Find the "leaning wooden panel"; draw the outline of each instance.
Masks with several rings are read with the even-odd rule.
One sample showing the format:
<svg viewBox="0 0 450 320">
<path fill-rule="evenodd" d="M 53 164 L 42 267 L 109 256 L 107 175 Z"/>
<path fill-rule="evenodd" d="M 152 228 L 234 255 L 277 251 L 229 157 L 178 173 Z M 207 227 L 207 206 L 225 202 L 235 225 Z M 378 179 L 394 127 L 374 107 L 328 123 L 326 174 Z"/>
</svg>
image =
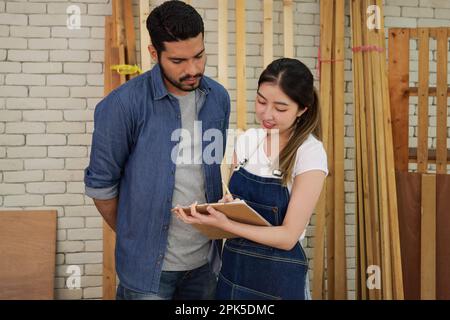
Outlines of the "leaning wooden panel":
<svg viewBox="0 0 450 320">
<path fill-rule="evenodd" d="M 422 177 L 421 212 L 421 267 L 420 271 L 421 275 L 421 299 L 426 300 L 434 300 L 436 297 L 436 174 L 423 174 Z"/>
<path fill-rule="evenodd" d="M 408 93 L 409 85 L 409 29 L 389 29 L 389 87 L 392 123 L 392 132 L 394 144 L 395 168 L 402 171 L 408 171 L 408 137 L 409 115 L 409 97 Z"/>
<path fill-rule="evenodd" d="M 57 211 L 2 211 L 0 214 L 0 300 L 9 300 L 24 299 L 28 300 L 45 299 L 54 299 L 54 289 L 56 234 L 56 225 Z"/>
</svg>

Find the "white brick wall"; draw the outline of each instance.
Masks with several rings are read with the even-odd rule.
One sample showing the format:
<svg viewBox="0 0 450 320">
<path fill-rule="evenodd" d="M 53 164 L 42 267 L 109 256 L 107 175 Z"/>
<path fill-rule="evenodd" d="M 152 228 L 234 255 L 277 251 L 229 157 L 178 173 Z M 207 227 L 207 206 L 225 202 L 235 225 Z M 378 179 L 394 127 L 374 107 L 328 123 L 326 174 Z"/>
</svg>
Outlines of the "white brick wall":
<svg viewBox="0 0 450 320">
<path fill-rule="evenodd" d="M 0 1 L 0 205 L 2 209 L 19 208 L 54 208 L 58 210 L 58 219 L 55 294 L 58 299 L 101 298 L 102 252 L 102 220 L 89 198 L 84 196 L 83 171 L 88 163 L 88 154 L 93 126 L 94 107 L 103 95 L 103 58 L 104 16 L 112 14 L 109 0 L 85 0 L 76 2 L 82 13 L 80 30 L 69 30 L 66 26 L 67 17 L 65 11 L 70 2 L 51 0 L 27 1 Z M 355 236 L 354 151 L 351 83 L 350 36 L 346 36 L 345 76 L 347 92 L 345 98 L 347 105 L 345 118 L 346 134 L 345 188 L 346 232 L 349 298 L 355 298 Z M 385 21 L 387 27 L 450 26 L 450 2 L 446 0 L 385 0 Z M 295 0 L 294 25 L 295 54 L 316 74 L 317 54 L 319 39 L 319 0 Z M 263 39 L 262 34 L 262 0 L 247 1 L 247 54 L 248 118 L 251 126 L 255 126 L 254 99 L 257 79 L 262 70 Z M 208 60 L 206 72 L 209 76 L 217 77 L 217 3 L 211 0 L 192 0 L 193 4 L 205 20 Z M 230 1 L 229 22 L 229 89 L 232 100 L 231 122 L 236 121 L 235 102 L 236 92 L 235 70 L 234 1 Z M 274 0 L 274 54 L 277 58 L 283 54 L 283 9 L 281 0 Z M 70 290 L 66 288 L 67 268 L 71 265 L 81 266 L 82 286 L 81 290 Z M 307 255 L 312 258 L 314 241 L 315 219 L 314 215 L 305 242 Z M 412 81 L 417 81 L 417 66 L 413 65 Z M 346 35 L 350 34 L 347 6 Z M 139 10 L 135 0 L 133 9 L 136 16 Z M 412 51 L 412 59 L 417 61 L 417 55 Z M 411 129 L 412 139 L 418 131 Z M 140 36 L 137 31 L 137 49 Z M 432 65 L 430 71 L 435 71 L 436 67 Z M 158 4 L 160 0 L 151 2 Z"/>
</svg>

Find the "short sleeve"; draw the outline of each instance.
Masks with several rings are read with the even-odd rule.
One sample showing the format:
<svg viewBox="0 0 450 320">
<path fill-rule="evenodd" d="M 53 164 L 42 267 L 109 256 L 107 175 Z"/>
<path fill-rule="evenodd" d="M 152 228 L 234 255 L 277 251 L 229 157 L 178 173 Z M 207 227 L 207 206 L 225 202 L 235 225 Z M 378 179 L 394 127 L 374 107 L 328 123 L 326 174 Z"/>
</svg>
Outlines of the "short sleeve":
<svg viewBox="0 0 450 320">
<path fill-rule="evenodd" d="M 254 128 L 250 128 L 241 134 L 236 138 L 235 149 L 236 155 L 238 162 L 240 162 L 249 157 L 251 153 L 251 151 L 257 147 L 258 136 L 257 132 Z"/>
<path fill-rule="evenodd" d="M 296 163 L 294 169 L 294 177 L 305 172 L 313 170 L 320 170 L 324 172 L 328 176 L 327 156 L 324 148 L 322 142 L 311 136 L 298 148 L 296 159 Z"/>
</svg>

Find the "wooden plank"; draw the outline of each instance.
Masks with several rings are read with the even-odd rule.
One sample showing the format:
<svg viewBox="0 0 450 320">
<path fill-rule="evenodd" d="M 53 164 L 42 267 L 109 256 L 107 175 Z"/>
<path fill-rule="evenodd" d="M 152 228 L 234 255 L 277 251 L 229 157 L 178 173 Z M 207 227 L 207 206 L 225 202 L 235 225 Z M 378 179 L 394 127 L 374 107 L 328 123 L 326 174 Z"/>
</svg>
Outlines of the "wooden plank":
<svg viewBox="0 0 450 320">
<path fill-rule="evenodd" d="M 112 9 L 113 15 L 112 15 L 114 20 L 116 33 L 116 38 L 115 38 L 117 46 L 121 45 L 125 45 L 126 42 L 125 37 L 124 11 L 123 5 L 123 1 L 119 0 L 112 0 Z"/>
<path fill-rule="evenodd" d="M 218 79 L 221 84 L 226 88 L 228 87 L 228 0 L 218 0 Z"/>
<path fill-rule="evenodd" d="M 313 286 L 312 295 L 313 299 L 324 299 L 324 268 L 325 246 L 325 232 L 327 209 L 327 198 L 333 194 L 328 193 L 328 186 L 330 183 L 330 174 L 325 181 L 323 189 L 316 208 L 317 223 L 315 235 L 313 279 Z M 328 145 L 329 117 L 331 102 L 331 69 L 329 65 L 324 64 L 321 69 L 320 88 L 320 98 L 322 111 L 321 114 L 322 134 L 323 134 L 322 140 L 328 156 L 330 152 Z M 330 31 L 331 27 L 329 22 L 332 17 L 332 7 L 333 3 L 329 1 L 320 1 L 320 44 L 323 60 L 326 57 L 331 60 L 331 46 L 332 36 Z M 328 264 L 327 268 L 331 267 Z"/>
<path fill-rule="evenodd" d="M 368 160 L 366 169 L 368 173 L 368 199 L 370 208 L 367 212 L 366 223 L 367 223 L 366 230 L 371 230 L 369 235 L 368 243 L 372 248 L 373 255 L 371 259 L 373 265 L 381 266 L 380 229 L 380 225 L 378 213 L 381 210 L 379 201 L 378 186 L 378 170 L 376 162 L 372 160 L 377 157 L 376 142 L 376 133 L 374 119 L 374 95 L 372 83 L 373 79 L 373 71 L 371 65 L 371 57 L 369 52 L 363 53 L 364 71 L 363 69 L 364 79 L 365 116 L 364 123 L 366 130 L 366 140 Z M 367 3 L 360 3 L 360 7 L 359 11 L 361 16 L 362 45 L 368 45 L 370 43 L 365 21 Z M 377 289 L 369 290 L 370 299 L 381 299 L 381 291 Z"/>
<path fill-rule="evenodd" d="M 54 298 L 54 287 L 56 244 L 56 227 L 57 211 L 52 210 L 48 211 L 0 211 L 0 300 L 41 300 Z"/>
<path fill-rule="evenodd" d="M 293 24 L 293 0 L 283 0 L 283 27 L 284 33 L 283 31 L 284 41 L 284 56 L 290 58 L 294 58 Z"/>
<path fill-rule="evenodd" d="M 124 20 L 126 40 L 126 64 L 133 65 L 133 67 L 136 63 L 136 42 L 134 24 L 133 9 L 133 5 L 132 0 L 125 0 L 123 6 L 124 4 Z M 129 79 L 130 79 L 138 75 L 136 74 L 133 75 L 129 75 Z"/>
<path fill-rule="evenodd" d="M 412 163 L 417 163 L 417 148 L 409 148 L 409 162 Z M 430 149 L 428 152 L 428 163 L 436 163 L 437 155 L 437 153 L 435 149 Z M 447 150 L 447 162 L 450 162 L 450 150 Z"/>
<path fill-rule="evenodd" d="M 111 300 L 115 299 L 116 285 L 115 256 L 114 254 L 115 250 L 115 234 L 105 221 L 103 221 L 103 300 Z M 106 97 L 112 90 L 120 84 L 120 77 L 117 72 L 110 70 L 111 65 L 119 63 L 119 58 L 118 47 L 112 48 L 113 43 L 113 34 L 115 34 L 114 23 L 114 18 L 108 15 L 105 19 L 105 42 L 104 87 L 104 93 Z"/>
<path fill-rule="evenodd" d="M 392 129 L 392 120 L 390 110 L 389 90 L 388 85 L 389 81 L 386 60 L 385 38 L 383 5 L 381 0 L 376 0 L 377 5 L 381 11 L 381 29 L 377 31 L 378 39 L 378 46 L 383 49 L 380 55 L 380 67 L 382 90 L 383 103 L 382 104 L 386 151 L 387 188 L 388 204 L 388 220 L 389 244 L 391 253 L 392 269 L 392 289 L 393 299 L 400 300 L 404 299 L 403 277 L 402 275 L 401 254 L 399 232 L 397 193 L 396 184 L 394 151 Z"/>
<path fill-rule="evenodd" d="M 273 61 L 273 0 L 264 0 L 264 25 L 263 29 L 264 41 L 264 49 L 263 58 L 264 68 Z"/>
<path fill-rule="evenodd" d="M 416 300 L 420 299 L 420 258 L 421 234 L 420 230 L 421 222 L 421 175 L 416 173 L 407 172 L 398 170 L 396 173 L 398 204 L 399 234 L 400 235 L 402 263 L 402 271 L 404 287 L 404 298 L 408 300 Z"/>
<path fill-rule="evenodd" d="M 400 29 L 389 29 L 389 88 L 392 124 L 392 134 L 394 143 L 395 169 L 403 171 L 408 171 L 408 150 L 409 116 L 409 97 L 408 93 L 409 85 L 409 29 L 404 28 Z"/>
<path fill-rule="evenodd" d="M 421 267 L 420 271 L 421 277 L 421 299 L 426 300 L 434 300 L 436 297 L 436 175 L 423 174 L 422 177 L 421 213 Z"/>
<path fill-rule="evenodd" d="M 436 119 L 437 123 L 436 140 L 436 169 L 438 174 L 447 174 L 447 154 L 448 150 L 447 143 L 447 108 L 448 100 L 447 96 L 448 88 L 447 72 L 448 58 L 448 39 L 447 28 L 439 28 L 437 31 L 437 101 L 437 110 Z"/>
<path fill-rule="evenodd" d="M 342 300 L 347 298 L 346 256 L 345 235 L 345 222 L 344 161 L 344 115 L 345 111 L 344 100 L 344 34 L 344 20 L 345 16 L 344 7 L 344 0 L 336 0 L 334 8 L 335 23 L 334 32 L 334 53 L 333 74 L 333 124 L 334 130 L 333 134 L 334 164 L 334 181 L 335 185 L 334 190 L 334 233 L 335 267 L 334 271 L 335 275 L 335 299 Z"/>
<path fill-rule="evenodd" d="M 245 6 L 246 0 L 235 0 L 236 20 L 236 87 L 237 95 L 236 99 L 237 111 L 237 128 L 240 129 L 245 130 L 247 126 L 247 121 L 246 80 L 246 34 L 245 23 L 246 19 Z"/>
<path fill-rule="evenodd" d="M 427 171 L 428 159 L 428 94 L 429 72 L 429 34 L 427 28 L 419 28 L 419 75 L 418 118 L 418 162 L 417 169 L 419 173 L 423 173 Z"/>
<path fill-rule="evenodd" d="M 361 110 L 364 104 L 362 99 L 363 95 L 363 89 L 361 77 L 362 67 L 362 53 L 354 53 L 352 58 L 354 109 L 355 142 L 356 164 L 356 183 L 357 197 L 356 212 L 357 226 L 356 230 L 357 236 L 357 255 L 356 262 L 357 266 L 356 275 L 357 280 L 356 293 L 357 300 L 364 300 L 368 299 L 368 295 L 366 281 L 367 260 L 366 246 L 364 212 L 365 207 L 364 194 L 363 165 L 363 157 L 367 154 L 363 152 L 364 143 L 362 143 L 363 139 L 362 131 L 365 127 L 360 124 L 360 118 Z M 352 43 L 353 47 L 359 47 L 361 43 L 361 33 L 359 29 L 361 24 L 360 18 L 356 12 L 356 7 L 355 2 L 360 0 L 352 0 L 350 4 L 350 13 L 352 33 Z"/>
<path fill-rule="evenodd" d="M 139 8 L 140 30 L 140 46 L 141 64 L 141 68 L 143 72 L 150 70 L 151 66 L 151 62 L 150 55 L 147 48 L 150 44 L 150 39 L 148 31 L 146 28 L 146 20 L 150 12 L 149 0 L 139 0 Z"/>
<path fill-rule="evenodd" d="M 418 96 L 418 87 L 410 87 L 409 90 L 409 95 L 412 96 Z M 429 87 L 428 90 L 428 95 L 431 96 L 436 96 L 437 94 L 437 88 L 435 87 Z M 447 88 L 446 91 L 446 95 L 449 96 L 450 96 L 450 88 Z"/>
<path fill-rule="evenodd" d="M 383 107 L 381 69 L 380 70 L 381 60 L 380 53 L 373 51 L 369 51 L 368 54 L 370 58 L 370 68 L 372 68 L 372 79 L 371 88 L 373 91 L 373 104 L 369 106 L 370 112 L 369 114 L 373 119 L 375 126 L 374 135 L 375 139 L 377 175 L 375 178 L 377 185 L 379 211 L 377 212 L 379 221 L 380 240 L 381 256 L 382 289 L 383 299 L 392 300 L 392 280 L 390 243 L 390 239 L 388 215 L 388 197 L 387 190 L 386 159 L 385 130 L 383 115 Z M 377 29 L 367 30 L 367 44 L 371 46 L 378 46 L 378 40 Z M 371 1 L 365 0 L 363 2 L 365 8 L 373 4 Z"/>
<path fill-rule="evenodd" d="M 428 28 L 430 37 L 434 38 L 438 38 L 437 37 L 438 32 L 436 31 L 442 27 L 430 27 L 432 28 Z M 419 36 L 419 28 L 412 28 L 410 32 L 410 35 L 411 39 L 417 39 Z M 447 33 L 450 34 L 450 27 L 445 28 L 444 26 L 444 29 L 447 29 Z"/>
</svg>

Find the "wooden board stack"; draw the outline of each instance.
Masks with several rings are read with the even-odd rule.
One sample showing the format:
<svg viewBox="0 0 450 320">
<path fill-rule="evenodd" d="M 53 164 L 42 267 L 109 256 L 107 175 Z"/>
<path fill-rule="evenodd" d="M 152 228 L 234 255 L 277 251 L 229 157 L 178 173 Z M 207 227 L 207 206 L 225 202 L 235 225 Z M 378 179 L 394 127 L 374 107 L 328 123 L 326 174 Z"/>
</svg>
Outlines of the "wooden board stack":
<svg viewBox="0 0 450 320">
<path fill-rule="evenodd" d="M 320 43 L 319 68 L 320 76 L 320 95 L 322 126 L 322 141 L 327 152 L 329 173 L 316 209 L 316 225 L 313 273 L 313 299 L 347 299 L 346 279 L 345 223 L 344 190 L 344 16 L 344 0 L 336 0 L 334 1 L 320 1 L 320 30 L 321 34 Z M 325 267 L 325 238 L 326 242 L 326 270 Z M 325 289 L 325 275 L 327 284 Z"/>
<path fill-rule="evenodd" d="M 356 210 L 357 222 L 357 299 L 403 299 L 403 286 L 399 234 L 394 158 L 388 83 L 386 63 L 385 38 L 383 15 L 383 6 L 381 0 L 352 0 L 350 5 L 353 53 L 354 114 L 355 130 L 357 206 Z M 369 29 L 366 23 L 366 14 L 368 6 L 378 6 L 380 22 L 379 26 Z M 368 270 L 375 280 L 377 275 L 371 273 L 381 271 L 381 285 L 369 288 L 366 277 Z"/>
</svg>

